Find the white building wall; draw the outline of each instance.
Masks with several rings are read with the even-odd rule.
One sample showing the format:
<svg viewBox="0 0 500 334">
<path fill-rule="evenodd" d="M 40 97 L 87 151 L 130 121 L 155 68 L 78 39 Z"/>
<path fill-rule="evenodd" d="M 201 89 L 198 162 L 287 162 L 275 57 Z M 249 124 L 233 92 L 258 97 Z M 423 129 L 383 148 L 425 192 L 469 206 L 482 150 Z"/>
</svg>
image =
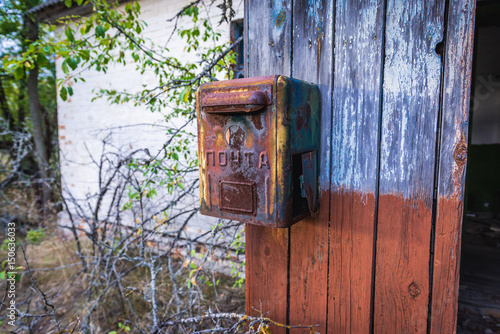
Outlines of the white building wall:
<svg viewBox="0 0 500 334">
<path fill-rule="evenodd" d="M 97 193 L 98 187 L 98 169 L 92 160 L 99 160 L 103 149 L 103 139 L 107 136 L 109 143 L 108 149 L 116 150 L 125 153 L 141 148 L 147 148 L 153 153 L 160 149 L 167 139 L 164 119 L 162 113 L 153 113 L 142 107 L 134 107 L 132 103 L 119 105 L 111 104 L 103 98 L 90 102 L 99 88 L 124 90 L 132 92 L 141 90 L 143 84 L 154 84 L 152 73 L 141 74 L 135 70 L 135 65 L 132 61 L 126 66 L 112 66 L 107 73 L 92 71 L 84 72 L 85 83 L 81 82 L 72 85 L 74 95 L 63 101 L 58 97 L 58 116 L 62 187 L 64 197 L 68 199 L 76 199 L 85 210 L 89 195 Z M 141 0 L 141 19 L 148 23 L 142 35 L 158 45 L 165 45 L 174 27 L 174 21 L 167 21 L 192 1 L 188 0 L 170 1 L 166 0 Z M 206 9 L 215 28 L 221 32 L 222 36 L 221 42 L 229 41 L 229 24 L 224 23 L 217 27 L 221 12 L 216 3 Z M 175 32 L 168 45 L 171 54 L 182 60 L 195 60 L 195 57 L 184 52 L 184 43 Z M 207 230 L 214 220 L 198 214 L 190 225 L 193 233 Z M 193 196 L 184 198 L 181 206 L 190 207 L 198 205 L 199 198 L 197 193 Z M 243 19 L 243 0 L 235 2 L 236 19 Z M 57 78 L 65 78 L 61 68 L 62 59 L 56 59 Z M 67 214 L 61 213 L 59 224 L 65 225 L 69 222 Z M 190 26 L 186 20 L 180 20 L 177 28 Z M 189 130 L 196 134 L 196 123 L 193 121 Z M 74 207 L 70 205 L 70 210 L 77 211 Z M 123 220 L 132 220 L 132 216 Z M 198 147 L 193 147 L 194 153 Z"/>
</svg>

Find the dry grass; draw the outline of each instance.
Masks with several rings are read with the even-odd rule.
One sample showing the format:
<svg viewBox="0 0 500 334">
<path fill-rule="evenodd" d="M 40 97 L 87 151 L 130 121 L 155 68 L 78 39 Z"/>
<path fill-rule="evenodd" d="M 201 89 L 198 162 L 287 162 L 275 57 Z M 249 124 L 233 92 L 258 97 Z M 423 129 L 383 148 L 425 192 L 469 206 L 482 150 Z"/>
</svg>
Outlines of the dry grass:
<svg viewBox="0 0 500 334">
<path fill-rule="evenodd" d="M 38 286 L 46 295 L 50 303 L 54 305 L 57 319 L 60 323 L 60 328 L 70 330 L 74 327 L 78 328 L 78 324 L 89 307 L 88 291 L 89 273 L 82 272 L 74 241 L 65 237 L 59 231 L 54 231 L 38 242 L 23 241 L 26 256 L 33 278 Z M 133 303 L 137 317 L 126 313 L 127 307 L 122 303 L 123 299 L 116 295 L 117 291 L 112 289 L 101 301 L 98 310 L 92 314 L 90 330 L 94 333 L 108 333 L 114 330 L 118 330 L 118 324 L 130 321 L 131 332 L 137 327 L 147 328 L 151 321 L 150 314 L 150 305 L 144 299 L 143 291 L 148 290 L 150 275 L 144 267 L 133 270 L 122 279 L 125 287 L 132 287 L 127 297 Z M 204 297 L 201 301 L 200 310 L 210 308 L 226 312 L 244 312 L 244 288 L 233 288 L 234 278 L 223 276 L 218 274 L 216 278 L 219 282 L 215 289 L 206 285 L 200 284 L 192 288 L 201 289 Z M 25 271 L 17 285 L 16 298 L 17 305 L 20 310 L 34 314 L 44 314 L 47 308 L 35 290 L 32 280 L 26 272 L 28 266 L 24 260 L 22 250 L 18 247 L 17 254 L 17 265 L 23 266 Z M 161 306 L 166 305 L 171 297 L 172 284 L 167 270 L 162 270 L 158 276 L 158 301 Z M 44 317 L 32 327 L 32 333 L 56 333 L 53 317 Z M 185 262 L 181 256 L 177 255 L 175 266 L 183 266 Z M 0 331 L 8 331 L 13 329 L 4 321 L 0 327 Z M 84 252 L 90 254 L 90 242 L 83 242 Z M 28 324 L 25 318 L 23 326 L 26 326 L 17 333 L 28 333 Z M 5 291 L 6 281 L 1 281 L 0 290 Z M 6 258 L 6 251 L 2 250 L 0 256 L 2 260 Z M 5 315 L 5 309 L 2 309 L 0 316 Z M 186 275 L 185 282 L 189 281 Z M 32 301 L 27 304 L 28 299 Z"/>
</svg>

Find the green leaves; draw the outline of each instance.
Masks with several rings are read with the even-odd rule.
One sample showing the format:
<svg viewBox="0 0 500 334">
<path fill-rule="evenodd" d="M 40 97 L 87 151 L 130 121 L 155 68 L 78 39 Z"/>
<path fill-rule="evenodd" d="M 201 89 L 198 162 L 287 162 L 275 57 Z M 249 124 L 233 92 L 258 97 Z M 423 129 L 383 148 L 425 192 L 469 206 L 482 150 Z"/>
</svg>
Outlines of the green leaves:
<svg viewBox="0 0 500 334">
<path fill-rule="evenodd" d="M 48 63 L 46 55 L 44 53 L 40 53 L 37 55 L 37 59 L 36 61 L 39 67 L 45 67 Z"/>
<path fill-rule="evenodd" d="M 133 6 L 133 8 L 136 13 L 140 13 L 141 7 L 139 3 L 140 2 L 134 1 Z"/>
<path fill-rule="evenodd" d="M 66 60 L 66 61 L 73 71 L 74 70 L 76 69 L 78 65 L 78 60 L 73 57 L 68 57 Z"/>
<path fill-rule="evenodd" d="M 105 36 L 106 31 L 103 26 L 99 25 L 95 27 L 95 33 L 96 37 L 104 38 Z"/>
<path fill-rule="evenodd" d="M 64 101 L 66 101 L 67 100 L 68 92 L 66 87 L 62 87 L 60 90 L 59 94 L 61 99 Z"/>
<path fill-rule="evenodd" d="M 60 89 L 59 95 L 62 100 L 65 101 L 67 100 L 68 96 L 72 96 L 73 95 L 73 91 L 72 87 L 68 86 L 69 87 L 62 86 Z"/>
<path fill-rule="evenodd" d="M 75 38 L 73 32 L 74 31 L 70 28 L 68 26 L 65 30 L 65 34 L 68 40 L 72 43 L 76 42 L 75 41 Z"/>
<path fill-rule="evenodd" d="M 17 66 L 14 71 L 14 76 L 15 80 L 21 80 L 19 79 L 23 78 L 25 72 L 24 71 L 24 67 L 22 66 Z"/>
<path fill-rule="evenodd" d="M 188 103 L 186 102 L 190 101 L 190 94 L 192 89 L 191 86 L 188 86 L 184 88 L 180 94 L 179 99 L 185 103 Z"/>
<path fill-rule="evenodd" d="M 130 15 L 131 13 L 132 15 L 132 4 L 129 3 L 125 5 L 125 12 Z"/>
</svg>

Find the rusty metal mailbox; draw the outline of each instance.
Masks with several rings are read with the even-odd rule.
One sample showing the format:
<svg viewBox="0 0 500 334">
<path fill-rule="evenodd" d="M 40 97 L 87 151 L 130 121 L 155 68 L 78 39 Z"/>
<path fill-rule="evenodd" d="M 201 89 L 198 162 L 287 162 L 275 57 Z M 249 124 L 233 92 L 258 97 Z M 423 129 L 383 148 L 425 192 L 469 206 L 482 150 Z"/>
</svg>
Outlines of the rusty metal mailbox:
<svg viewBox="0 0 500 334">
<path fill-rule="evenodd" d="M 319 140 L 320 94 L 316 85 L 283 76 L 267 76 L 215 82 L 202 85 L 197 92 L 201 209 L 202 214 L 272 227 L 287 227 L 309 215 L 313 215 L 317 209 L 318 159 Z"/>
</svg>

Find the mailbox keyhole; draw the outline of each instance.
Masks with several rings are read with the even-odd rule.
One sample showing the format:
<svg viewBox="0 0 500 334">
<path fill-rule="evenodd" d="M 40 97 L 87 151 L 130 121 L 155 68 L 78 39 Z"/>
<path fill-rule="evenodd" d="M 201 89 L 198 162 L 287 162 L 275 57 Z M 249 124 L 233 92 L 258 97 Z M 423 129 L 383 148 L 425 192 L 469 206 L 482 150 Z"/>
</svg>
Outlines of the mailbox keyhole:
<svg viewBox="0 0 500 334">
<path fill-rule="evenodd" d="M 308 203 L 306 198 L 302 196 L 303 192 L 301 188 L 301 181 L 303 173 L 302 160 L 302 154 L 296 154 L 292 156 L 292 183 L 292 216 L 296 217 L 304 213 L 309 211 L 308 207 Z"/>
</svg>

